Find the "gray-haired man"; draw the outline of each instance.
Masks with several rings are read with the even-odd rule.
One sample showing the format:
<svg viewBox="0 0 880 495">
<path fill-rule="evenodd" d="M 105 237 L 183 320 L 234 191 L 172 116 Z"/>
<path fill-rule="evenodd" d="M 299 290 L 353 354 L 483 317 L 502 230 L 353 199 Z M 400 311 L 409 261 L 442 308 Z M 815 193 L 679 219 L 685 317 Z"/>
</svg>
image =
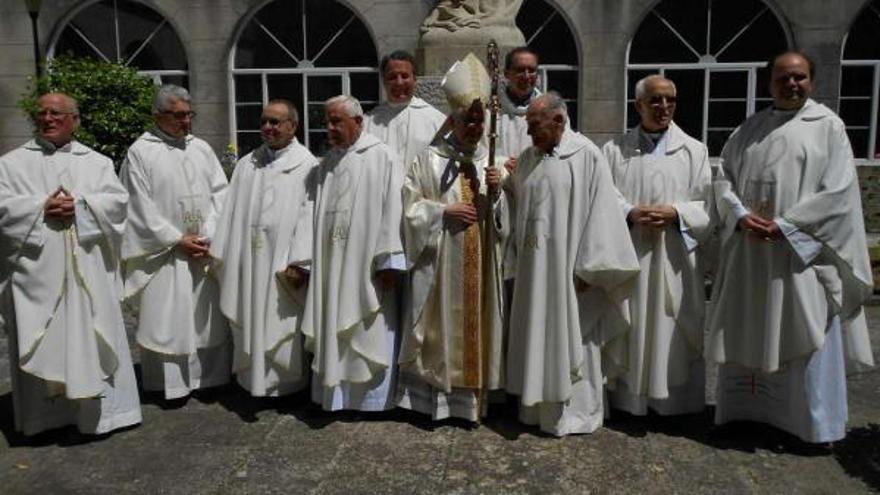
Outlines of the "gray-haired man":
<svg viewBox="0 0 880 495">
<path fill-rule="evenodd" d="M 329 144 L 333 147 L 319 165 L 313 187 L 314 212 L 311 274 L 302 328 L 307 349 L 314 354 L 312 398 L 326 409 L 384 410 L 394 406 L 395 333 L 397 326 L 397 280 L 399 271 L 405 270 L 400 230 L 402 210 L 401 189 L 404 175 L 401 162 L 389 148 L 369 133 L 363 131 L 363 112 L 358 101 L 350 96 L 338 96 L 327 101 L 325 108 Z"/>
<path fill-rule="evenodd" d="M 208 144 L 190 134 L 193 113 L 187 89 L 166 84 L 158 89 L 153 104 L 154 127 L 139 137 L 128 151 L 120 176 L 130 195 L 128 222 L 122 246 L 122 255 L 125 260 L 125 296 L 140 302 L 137 340 L 142 349 L 141 356 L 144 390 L 164 391 L 165 399 L 185 398 L 191 390 L 228 383 L 230 371 L 230 361 L 228 324 L 219 311 L 217 283 L 208 273 L 211 266 L 208 247 L 228 183 L 218 160 Z"/>
</svg>

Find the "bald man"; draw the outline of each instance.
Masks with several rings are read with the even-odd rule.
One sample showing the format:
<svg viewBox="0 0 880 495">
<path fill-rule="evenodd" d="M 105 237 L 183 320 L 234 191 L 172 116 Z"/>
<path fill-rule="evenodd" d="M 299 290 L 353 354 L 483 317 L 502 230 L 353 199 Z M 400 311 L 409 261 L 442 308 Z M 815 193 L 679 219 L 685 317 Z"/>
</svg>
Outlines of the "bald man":
<svg viewBox="0 0 880 495">
<path fill-rule="evenodd" d="M 118 257 L 126 219 L 128 194 L 115 175 L 113 161 L 73 139 L 80 120 L 76 102 L 66 94 L 53 93 L 42 96 L 33 117 L 36 127 L 36 138 L 0 158 L 0 314 L 9 338 L 15 429 L 27 435 L 74 423 L 82 433 L 100 434 L 141 422 L 139 399 L 119 303 L 121 291 Z"/>
</svg>

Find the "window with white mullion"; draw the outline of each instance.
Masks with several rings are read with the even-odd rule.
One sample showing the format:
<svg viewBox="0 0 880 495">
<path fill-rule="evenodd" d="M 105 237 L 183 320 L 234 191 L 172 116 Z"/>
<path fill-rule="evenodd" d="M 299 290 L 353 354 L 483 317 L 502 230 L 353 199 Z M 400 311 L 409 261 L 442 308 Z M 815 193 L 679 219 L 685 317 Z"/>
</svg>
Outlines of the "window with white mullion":
<svg viewBox="0 0 880 495">
<path fill-rule="evenodd" d="M 880 158 L 880 128 L 878 128 L 878 115 L 880 109 L 880 46 L 877 42 L 876 34 L 880 27 L 880 0 L 873 0 L 866 5 L 854 21 L 845 39 L 841 57 L 841 80 L 838 107 L 838 112 L 846 127 L 855 157 L 860 158 L 875 159 Z"/>
<path fill-rule="evenodd" d="M 156 11 L 140 2 L 129 0 L 102 0 L 83 2 L 60 23 L 62 27 L 50 42 L 47 54 L 48 59 L 68 55 L 91 58 L 122 64 L 136 69 L 140 75 L 151 79 L 157 83 L 172 83 L 188 87 L 188 65 L 182 43 L 168 20 Z"/>
<path fill-rule="evenodd" d="M 323 105 L 327 98 L 341 94 L 353 94 L 368 108 L 378 99 L 378 59 L 372 37 L 354 12 L 338 0 L 303 0 L 293 1 L 276 0 L 264 4 L 242 28 L 230 57 L 229 71 L 233 80 L 237 81 L 256 76 L 260 78 L 259 97 L 264 103 L 271 99 L 282 98 L 292 101 L 300 112 L 300 124 L 297 131 L 297 138 L 315 154 L 322 154 L 326 136 L 323 121 Z M 236 101 L 255 101 L 258 96 L 235 90 Z M 240 119 L 236 123 L 236 128 L 246 128 L 250 125 Z M 247 147 L 239 146 L 240 152 L 248 152 Z M 251 88 L 250 93 L 256 93 L 258 88 Z M 233 101 L 230 108 L 237 108 Z M 233 129 L 233 137 L 239 134 Z"/>
<path fill-rule="evenodd" d="M 646 73 L 660 73 L 677 83 L 678 97 L 675 119 L 678 125 L 693 136 L 704 140 L 713 156 L 720 152 L 729 130 L 762 106 L 767 96 L 760 81 L 761 69 L 772 55 L 789 47 L 789 35 L 771 9 L 761 0 L 747 0 L 739 2 L 727 2 L 719 0 L 663 0 L 657 4 L 645 18 L 630 43 L 627 56 L 627 121 L 629 126 L 635 122 L 632 88 Z"/>
<path fill-rule="evenodd" d="M 541 91 L 556 91 L 567 103 L 570 122 L 573 128 L 578 129 L 579 61 L 578 48 L 573 34 L 562 13 L 557 10 L 555 6 L 546 0 L 524 0 L 516 17 L 516 24 L 522 32 L 526 40 L 526 45 L 538 55 L 540 61 L 538 86 Z"/>
</svg>

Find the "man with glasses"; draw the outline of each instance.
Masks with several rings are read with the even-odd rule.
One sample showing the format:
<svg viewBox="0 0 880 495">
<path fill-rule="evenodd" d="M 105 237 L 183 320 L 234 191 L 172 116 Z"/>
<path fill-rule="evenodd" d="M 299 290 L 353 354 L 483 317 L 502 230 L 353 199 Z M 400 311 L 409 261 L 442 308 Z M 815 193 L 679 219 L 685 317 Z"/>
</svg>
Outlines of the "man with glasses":
<svg viewBox="0 0 880 495">
<path fill-rule="evenodd" d="M 311 227 L 310 209 L 303 206 L 307 199 L 307 183 L 317 163 L 316 158 L 295 137 L 298 124 L 298 111 L 289 100 L 270 100 L 263 109 L 260 128 L 263 145 L 239 160 L 233 173 L 228 194 L 210 250 L 211 255 L 219 260 L 221 291 L 220 307 L 231 323 L 234 340 L 234 370 L 238 383 L 254 396 L 279 396 L 299 391 L 308 384 L 301 336 L 299 332 L 310 259 Z M 295 239 L 307 248 L 305 255 L 294 249 Z M 297 268 L 291 267 L 292 259 L 298 262 Z"/>
<path fill-rule="evenodd" d="M 808 442 L 825 443 L 844 438 L 847 419 L 846 372 L 852 366 L 870 366 L 874 362 L 862 305 L 872 296 L 873 279 L 868 253 L 856 170 L 844 123 L 830 109 L 811 99 L 815 74 L 813 62 L 801 52 L 785 52 L 773 58 L 768 65 L 773 105 L 749 117 L 731 136 L 722 152 L 722 173 L 714 187 L 721 221 L 721 263 L 715 281 L 708 327 L 707 359 L 720 363 L 715 423 L 744 420 L 767 422 Z"/>
<path fill-rule="evenodd" d="M 120 177 L 130 194 L 128 221 L 122 247 L 122 256 L 125 261 L 125 296 L 139 305 L 137 341 L 141 348 L 142 387 L 148 391 L 162 391 L 166 400 L 185 398 L 193 390 L 228 383 L 230 374 L 230 350 L 228 325 L 218 306 L 218 286 L 210 271 L 213 264 L 208 249 L 227 188 L 227 179 L 215 154 L 207 143 L 191 134 L 193 113 L 188 90 L 174 85 L 164 85 L 157 89 L 153 103 L 154 126 L 139 137 L 130 147 L 120 171 Z"/>
<path fill-rule="evenodd" d="M 526 114 L 528 106 L 541 92 L 536 88 L 538 81 L 538 59 L 537 54 L 527 47 L 517 47 L 508 52 L 505 58 L 504 76 L 499 93 L 501 108 L 498 121 L 498 140 L 496 146 L 499 154 L 508 157 L 507 169 L 515 167 L 517 157 L 533 144 L 528 134 L 528 126 L 526 120 Z"/>
<path fill-rule="evenodd" d="M 141 422 L 140 402 L 120 308 L 119 249 L 125 223 L 128 195 L 116 176 L 111 160 L 76 141 L 73 136 L 81 121 L 75 100 L 65 94 L 51 93 L 40 97 L 34 119 L 37 137 L 0 158 L 0 327 L 5 327 L 9 340 L 15 428 L 27 435 L 74 423 L 82 433 L 101 434 Z"/>
<path fill-rule="evenodd" d="M 703 276 L 697 261 L 697 248 L 710 234 L 708 209 L 710 205 L 711 175 L 706 146 L 686 134 L 673 121 L 677 95 L 675 83 L 659 75 L 652 75 L 636 82 L 636 106 L 641 124 L 604 146 L 603 150 L 610 166 L 615 185 L 623 196 L 623 208 L 641 267 L 637 289 L 628 300 L 628 309 L 632 327 L 625 339 L 628 365 L 621 376 L 609 379 L 609 400 L 612 407 L 638 415 L 646 415 L 648 407 L 662 415 L 700 412 L 704 406 L 704 370 L 702 348 L 705 298 Z"/>
</svg>

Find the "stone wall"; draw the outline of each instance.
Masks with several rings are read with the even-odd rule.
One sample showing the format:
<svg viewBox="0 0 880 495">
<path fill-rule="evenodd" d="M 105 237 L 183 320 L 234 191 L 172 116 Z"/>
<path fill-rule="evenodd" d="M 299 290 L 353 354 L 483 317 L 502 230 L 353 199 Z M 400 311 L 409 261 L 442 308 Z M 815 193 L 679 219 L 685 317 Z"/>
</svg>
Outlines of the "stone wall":
<svg viewBox="0 0 880 495">
<path fill-rule="evenodd" d="M 627 46 L 640 23 L 658 0 L 549 0 L 566 20 L 577 41 L 581 68 L 579 112 L 582 131 L 601 144 L 623 130 L 625 97 L 624 76 Z M 229 56 L 239 30 L 254 12 L 265 4 L 266 0 L 140 0 L 167 17 L 181 38 L 189 59 L 191 88 L 199 114 L 194 131 L 205 138 L 219 151 L 225 149 L 230 137 L 228 108 L 229 102 L 228 74 Z M 836 109 L 839 90 L 839 61 L 842 43 L 849 27 L 867 0 L 839 0 L 830 9 L 829 2 L 819 0 L 767 0 L 768 4 L 781 20 L 793 45 L 813 54 L 818 70 L 816 98 Z M 27 87 L 27 78 L 34 72 L 30 23 L 22 0 L 0 0 L 0 82 L 0 154 L 7 151 L 29 138 L 30 128 L 15 104 Z M 341 0 L 358 14 L 372 35 L 380 54 L 399 47 L 415 51 L 418 45 L 419 25 L 433 5 L 430 0 Z M 78 0 L 44 0 L 39 22 L 41 46 L 44 51 L 70 16 L 89 2 Z"/>
</svg>

